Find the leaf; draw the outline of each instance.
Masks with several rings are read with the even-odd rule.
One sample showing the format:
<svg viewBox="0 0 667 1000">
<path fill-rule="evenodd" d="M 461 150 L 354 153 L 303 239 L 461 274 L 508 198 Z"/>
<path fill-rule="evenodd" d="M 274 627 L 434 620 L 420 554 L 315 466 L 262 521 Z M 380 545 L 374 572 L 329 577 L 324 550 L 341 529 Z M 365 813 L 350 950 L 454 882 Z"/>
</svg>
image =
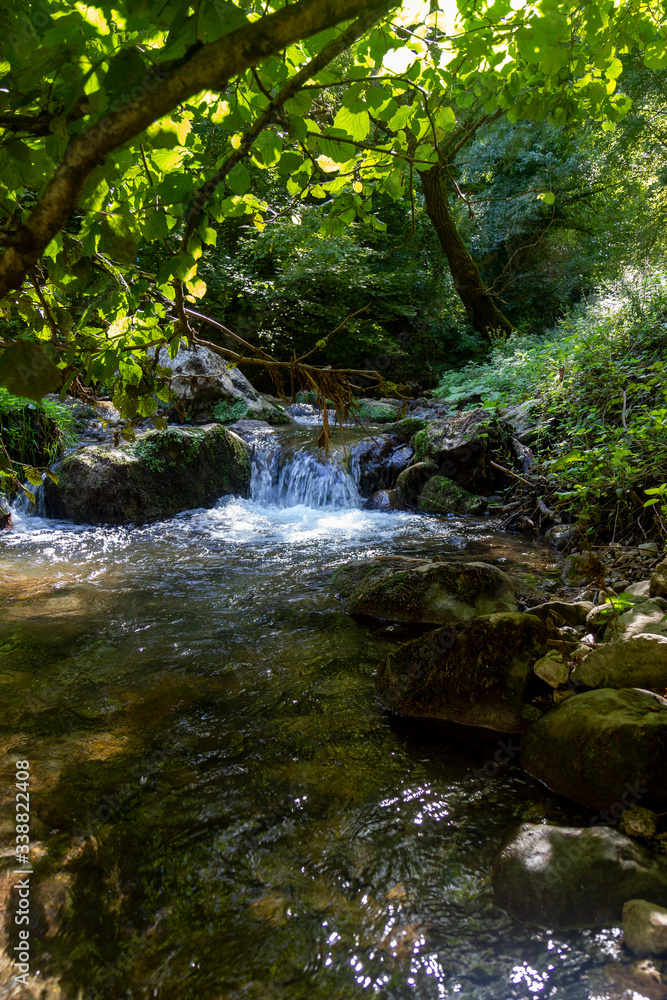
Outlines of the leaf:
<svg viewBox="0 0 667 1000">
<path fill-rule="evenodd" d="M 46 474 L 53 483 L 57 485 L 59 482 L 59 475 L 50 469 L 46 469 Z"/>
<path fill-rule="evenodd" d="M 63 378 L 63 372 L 50 360 L 41 346 L 33 341 L 20 341 L 7 348 L 0 356 L 0 385 L 16 396 L 39 400 L 46 394 L 60 388 Z"/>
<path fill-rule="evenodd" d="M 547 205 L 553 205 L 555 201 L 555 194 L 552 192 L 544 192 L 540 195 L 540 199 Z"/>
<path fill-rule="evenodd" d="M 383 66 L 390 72 L 399 75 L 404 75 L 413 64 L 417 58 L 417 53 L 404 46 L 402 47 L 389 50 L 385 55 L 382 62 Z"/>
<path fill-rule="evenodd" d="M 360 142 L 365 140 L 368 135 L 370 128 L 370 119 L 367 111 L 363 111 L 355 114 L 343 105 L 336 114 L 334 121 L 334 126 L 343 130 L 349 134 L 354 141 Z"/>
<path fill-rule="evenodd" d="M 226 178 L 228 185 L 233 192 L 238 195 L 242 195 L 248 191 L 250 186 L 250 177 L 246 168 L 242 163 L 238 163 L 230 172 Z"/>
<path fill-rule="evenodd" d="M 42 475 L 40 471 L 36 468 L 30 467 L 24 468 L 24 474 L 27 479 L 32 485 L 39 486 L 42 484 Z"/>
<path fill-rule="evenodd" d="M 167 428 L 167 418 L 162 414 L 156 413 L 152 415 L 151 420 L 155 428 L 160 431 L 165 431 Z"/>
<path fill-rule="evenodd" d="M 127 441 L 132 442 L 136 440 L 136 435 L 134 427 L 132 425 L 128 425 L 123 427 L 120 433 L 122 438 Z"/>
</svg>

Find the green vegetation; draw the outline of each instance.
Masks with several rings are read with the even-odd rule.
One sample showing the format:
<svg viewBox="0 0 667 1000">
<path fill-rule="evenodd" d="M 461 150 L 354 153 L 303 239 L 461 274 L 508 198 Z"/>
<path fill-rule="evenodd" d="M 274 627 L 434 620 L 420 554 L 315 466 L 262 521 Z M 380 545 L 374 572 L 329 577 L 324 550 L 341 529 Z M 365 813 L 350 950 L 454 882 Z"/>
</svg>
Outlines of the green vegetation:
<svg viewBox="0 0 667 1000">
<path fill-rule="evenodd" d="M 40 468 L 51 465 L 75 439 L 75 419 L 71 408 L 50 400 L 44 400 L 39 404 L 24 398 L 15 397 L 0 387 L 0 494 L 4 488 L 11 492 L 18 486 L 17 477 L 24 477 L 35 486 L 42 482 Z"/>
<path fill-rule="evenodd" d="M 665 395 L 665 373 L 667 369 L 667 291 L 665 275 L 655 272 L 642 276 L 635 274 L 600 293 L 595 300 L 574 312 L 542 336 L 514 336 L 493 347 L 487 360 L 446 373 L 436 394 L 461 406 L 479 404 L 492 409 L 526 403 L 525 421 L 535 427 L 532 437 L 544 472 L 558 487 L 559 508 L 588 524 L 591 536 L 609 538 L 634 524 L 640 541 L 649 533 L 667 534 L 665 472 L 667 468 L 667 399 Z"/>
</svg>

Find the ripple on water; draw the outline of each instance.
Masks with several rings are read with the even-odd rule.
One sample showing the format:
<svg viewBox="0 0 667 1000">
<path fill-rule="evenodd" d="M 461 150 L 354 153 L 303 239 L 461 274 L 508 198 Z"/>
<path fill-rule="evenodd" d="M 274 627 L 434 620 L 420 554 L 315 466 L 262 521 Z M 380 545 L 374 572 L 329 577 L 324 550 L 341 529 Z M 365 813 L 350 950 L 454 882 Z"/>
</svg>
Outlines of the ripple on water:
<svg viewBox="0 0 667 1000">
<path fill-rule="evenodd" d="M 16 754 L 30 758 L 36 782 L 34 837 L 47 848 L 35 871 L 45 894 L 59 872 L 66 881 L 68 905 L 51 901 L 49 928 L 35 938 L 35 968 L 61 982 L 65 997 L 112 1000 L 122 997 L 347 1000 L 369 996 L 424 1000 L 455 996 L 484 1000 L 546 996 L 575 1000 L 593 996 L 585 977 L 618 948 L 613 934 L 552 935 L 521 929 L 492 906 L 488 877 L 491 858 L 511 825 L 536 812 L 575 821 L 512 765 L 483 783 L 475 774 L 491 752 L 483 747 L 455 745 L 394 724 L 380 710 L 373 693 L 374 666 L 396 640 L 388 630 L 363 628 L 344 614 L 330 587 L 330 569 L 351 557 L 400 553 L 500 559 L 504 568 L 530 570 L 538 581 L 552 586 L 551 553 L 527 540 L 494 534 L 480 521 L 343 509 L 271 506 L 227 498 L 210 511 L 193 511 L 154 525 L 105 529 L 16 517 L 16 530 L 0 539 L 0 663 L 2 775 L 7 789 Z"/>
</svg>

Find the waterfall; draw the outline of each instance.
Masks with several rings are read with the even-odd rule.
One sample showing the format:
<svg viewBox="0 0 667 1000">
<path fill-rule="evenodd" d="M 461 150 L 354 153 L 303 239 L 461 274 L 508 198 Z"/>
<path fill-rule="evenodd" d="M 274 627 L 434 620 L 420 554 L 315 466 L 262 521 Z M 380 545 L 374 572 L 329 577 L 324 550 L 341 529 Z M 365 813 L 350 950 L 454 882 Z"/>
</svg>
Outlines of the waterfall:
<svg viewBox="0 0 667 1000">
<path fill-rule="evenodd" d="M 326 460 L 323 453 L 307 447 L 286 448 L 275 433 L 254 436 L 252 443 L 252 464 L 250 494 L 252 500 L 263 506 L 291 507 L 302 505 L 313 508 L 358 508 L 361 503 L 355 480 L 341 463 L 337 452 L 333 449 Z"/>
</svg>

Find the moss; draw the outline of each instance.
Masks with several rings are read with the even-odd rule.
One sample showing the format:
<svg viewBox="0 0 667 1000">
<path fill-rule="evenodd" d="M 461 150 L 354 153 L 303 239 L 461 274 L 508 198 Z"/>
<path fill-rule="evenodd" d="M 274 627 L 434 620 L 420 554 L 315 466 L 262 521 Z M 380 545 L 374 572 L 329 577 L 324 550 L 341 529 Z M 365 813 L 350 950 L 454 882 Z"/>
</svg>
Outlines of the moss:
<svg viewBox="0 0 667 1000">
<path fill-rule="evenodd" d="M 247 404 L 242 400 L 238 400 L 231 404 L 227 401 L 222 400 L 213 407 L 213 416 L 216 421 L 223 424 L 227 424 L 246 418 L 249 412 Z"/>
<path fill-rule="evenodd" d="M 406 443 L 411 442 L 415 435 L 427 426 L 425 421 L 418 418 L 408 417 L 396 422 L 395 426 L 391 430 L 392 435 L 397 436 L 402 443 Z"/>
<path fill-rule="evenodd" d="M 418 500 L 418 508 L 420 512 L 432 514 L 446 514 L 452 512 L 466 512 L 479 504 L 479 499 L 446 477 L 440 476 L 432 476 L 423 488 Z"/>
<path fill-rule="evenodd" d="M 428 438 L 426 426 L 425 428 L 417 432 L 412 439 L 412 444 L 415 450 L 414 460 L 415 464 L 425 462 L 429 456 L 428 453 Z"/>
<path fill-rule="evenodd" d="M 382 423 L 393 423 L 397 421 L 398 413 L 398 408 L 392 406 L 375 400 L 360 400 L 354 406 L 354 411 L 359 420 L 363 422 Z"/>
<path fill-rule="evenodd" d="M 47 515 L 91 523 L 122 523 L 168 517 L 182 510 L 212 506 L 221 496 L 231 494 L 247 495 L 250 476 L 249 450 L 242 440 L 219 424 L 202 428 L 170 428 L 166 431 L 151 431 L 133 444 L 114 449 L 91 447 L 66 458 L 60 468 L 60 480 L 57 485 L 48 481 L 43 488 Z"/>
<path fill-rule="evenodd" d="M 65 448 L 74 442 L 75 437 L 73 416 L 70 409 L 63 405 L 47 400 L 39 404 L 27 399 L 16 397 L 0 387 L 0 435 L 11 459 L 18 462 L 40 467 L 47 466 L 55 462 Z"/>
</svg>

